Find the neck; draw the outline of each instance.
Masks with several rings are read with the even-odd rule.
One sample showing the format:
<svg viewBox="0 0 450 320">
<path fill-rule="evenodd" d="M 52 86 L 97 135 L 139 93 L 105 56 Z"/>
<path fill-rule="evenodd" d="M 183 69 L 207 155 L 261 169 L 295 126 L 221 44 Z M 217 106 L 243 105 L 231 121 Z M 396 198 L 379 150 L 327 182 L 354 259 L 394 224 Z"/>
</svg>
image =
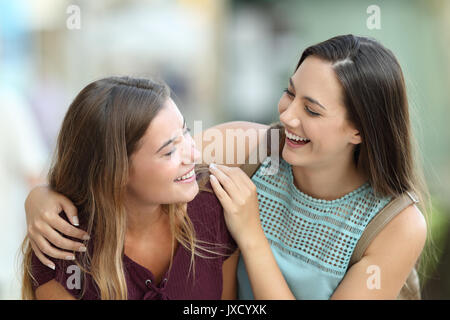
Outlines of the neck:
<svg viewBox="0 0 450 320">
<path fill-rule="evenodd" d="M 339 198 L 356 189 L 362 185 L 367 181 L 366 175 L 359 169 L 354 164 L 352 155 L 344 157 L 346 159 L 340 159 L 335 161 L 331 164 L 317 167 L 310 167 L 292 166 L 292 171 L 294 179 L 294 185 L 301 191 L 306 194 L 318 199 L 329 200 L 334 200 Z"/>
<path fill-rule="evenodd" d="M 139 203 L 136 201 L 130 200 L 126 202 L 127 218 L 127 237 L 140 238 L 144 238 L 147 236 L 154 235 L 160 230 L 166 230 L 162 227 L 168 225 L 168 216 L 164 213 L 160 204 L 145 204 Z"/>
</svg>

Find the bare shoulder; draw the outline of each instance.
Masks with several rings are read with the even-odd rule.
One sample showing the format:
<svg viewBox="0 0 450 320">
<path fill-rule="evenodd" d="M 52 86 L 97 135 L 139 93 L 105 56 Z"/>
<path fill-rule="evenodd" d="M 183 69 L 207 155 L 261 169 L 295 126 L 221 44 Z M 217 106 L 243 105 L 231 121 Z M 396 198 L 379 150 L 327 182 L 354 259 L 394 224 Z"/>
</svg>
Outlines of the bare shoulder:
<svg viewBox="0 0 450 320">
<path fill-rule="evenodd" d="M 396 248 L 408 248 L 407 252 L 413 257 L 417 258 L 425 245 L 427 234 L 427 224 L 425 218 L 422 213 L 416 205 L 410 205 L 402 211 L 388 223 L 374 239 L 367 249 L 365 255 L 370 255 L 387 249 L 385 248 L 392 248 L 393 251 Z"/>
<path fill-rule="evenodd" d="M 55 280 L 52 280 L 38 287 L 35 292 L 36 298 L 39 300 L 75 300 L 75 298 L 67 291 L 65 289 L 60 283 Z"/>
<path fill-rule="evenodd" d="M 420 211 L 414 204 L 406 208 L 388 223 L 372 241 L 361 259 L 348 270 L 344 278 L 334 293 L 331 299 L 396 299 L 409 274 L 414 266 L 422 251 L 426 240 L 427 232 L 427 225 L 424 217 Z M 373 290 L 374 286 L 368 284 L 369 279 L 375 280 L 377 290 Z M 371 272 L 374 275 L 368 277 Z"/>
</svg>

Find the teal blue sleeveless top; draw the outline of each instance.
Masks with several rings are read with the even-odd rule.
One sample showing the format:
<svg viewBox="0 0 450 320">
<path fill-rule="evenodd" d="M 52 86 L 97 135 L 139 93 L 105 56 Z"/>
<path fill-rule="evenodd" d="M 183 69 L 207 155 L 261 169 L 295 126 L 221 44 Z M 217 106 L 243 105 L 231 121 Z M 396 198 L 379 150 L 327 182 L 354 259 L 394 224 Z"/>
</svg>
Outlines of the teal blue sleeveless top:
<svg viewBox="0 0 450 320">
<path fill-rule="evenodd" d="M 280 157 L 278 172 L 272 175 L 267 175 L 263 172 L 271 167 L 270 156 L 262 164 L 252 179 L 257 188 L 261 223 L 275 258 L 286 281 L 292 292 L 297 299 L 329 299 L 345 275 L 352 254 L 359 239 L 368 223 L 391 199 L 390 197 L 376 197 L 372 188 L 368 182 L 353 191 L 338 199 L 329 201 L 316 199 L 301 192 L 294 186 L 291 166 Z M 254 299 L 244 261 L 241 255 L 239 260 L 237 273 L 238 283 L 238 299 Z"/>
</svg>

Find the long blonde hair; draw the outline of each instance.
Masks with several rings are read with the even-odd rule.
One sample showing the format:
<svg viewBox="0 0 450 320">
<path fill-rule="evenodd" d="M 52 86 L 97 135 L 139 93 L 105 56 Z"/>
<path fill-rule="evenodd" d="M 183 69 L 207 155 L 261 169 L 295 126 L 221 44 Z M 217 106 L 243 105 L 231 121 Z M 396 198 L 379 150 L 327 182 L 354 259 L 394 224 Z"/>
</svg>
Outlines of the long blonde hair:
<svg viewBox="0 0 450 320">
<path fill-rule="evenodd" d="M 124 191 L 128 175 L 129 157 L 138 147 L 140 139 L 170 94 L 169 87 L 162 82 L 124 77 L 110 77 L 93 82 L 85 87 L 77 96 L 71 105 L 64 119 L 58 139 L 55 159 L 49 174 L 49 185 L 51 189 L 64 195 L 73 201 L 79 212 L 80 225 L 87 226 L 87 231 L 91 236 L 89 243 L 93 250 L 92 255 L 87 251 L 77 263 L 85 273 L 91 275 L 99 290 L 101 299 L 127 299 L 127 287 L 124 273 L 123 258 L 127 219 L 124 204 Z M 192 223 L 187 214 L 187 204 L 163 204 L 164 213 L 168 214 L 172 233 L 172 244 L 176 240 L 191 252 L 191 267 L 194 266 L 195 255 L 203 257 L 199 249 L 209 252 L 214 252 L 199 245 L 202 241 L 197 240 Z M 22 245 L 24 257 L 22 295 L 23 299 L 35 299 L 31 264 L 32 249 L 27 236 Z M 172 254 L 169 268 L 171 267 L 174 250 L 172 245 Z"/>
</svg>

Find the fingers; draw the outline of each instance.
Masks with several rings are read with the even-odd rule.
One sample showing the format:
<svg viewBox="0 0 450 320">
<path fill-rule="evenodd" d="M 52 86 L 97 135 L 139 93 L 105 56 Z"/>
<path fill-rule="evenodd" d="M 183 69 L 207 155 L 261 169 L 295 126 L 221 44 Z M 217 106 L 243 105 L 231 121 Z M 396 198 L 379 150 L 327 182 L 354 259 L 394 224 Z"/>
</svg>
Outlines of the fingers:
<svg viewBox="0 0 450 320">
<path fill-rule="evenodd" d="M 54 270 L 55 270 L 55 265 L 52 261 L 45 257 L 36 245 L 33 240 L 30 239 L 30 243 L 33 250 L 38 259 L 45 265 Z"/>
<path fill-rule="evenodd" d="M 225 190 L 223 188 L 217 179 L 214 175 L 210 175 L 210 179 L 211 185 L 217 197 L 220 201 L 221 202 L 223 207 L 225 208 L 226 205 L 232 202 L 229 196 Z"/>
<path fill-rule="evenodd" d="M 40 251 L 34 250 L 39 259 L 38 253 L 43 253 L 53 258 L 73 260 L 74 258 L 73 253 L 61 250 L 60 248 L 72 251 L 85 252 L 87 249 L 83 244 L 66 238 L 53 229 L 54 226 L 44 223 L 37 223 L 28 227 L 28 234 L 35 247 L 33 249 L 37 248 Z M 56 229 L 66 233 L 78 235 L 79 231 L 85 232 L 72 226 L 62 218 L 58 217 L 59 220 L 54 221 L 51 223 L 56 224 Z M 44 264 L 43 258 L 47 263 L 49 261 L 46 258 L 41 256 L 40 259 Z M 77 232 L 70 231 L 71 227 Z M 50 241 L 55 246 L 52 246 L 49 242 Z M 57 224 L 59 223 L 64 225 L 62 226 Z"/>
<path fill-rule="evenodd" d="M 228 170 L 221 168 L 226 166 L 217 167 L 219 166 L 212 164 L 210 166 L 210 171 L 218 181 L 222 185 L 224 189 L 228 194 L 231 197 L 238 195 L 239 190 L 235 184 L 234 180 L 235 180 L 234 176 L 230 175 Z"/>
<path fill-rule="evenodd" d="M 50 226 L 57 230 L 66 236 L 68 236 L 79 239 L 84 240 L 89 240 L 89 236 L 87 232 L 79 228 L 77 228 L 71 225 L 66 221 L 62 218 L 58 216 L 50 222 Z M 71 248 L 66 248 L 57 244 L 47 237 L 53 244 L 59 247 L 66 249 L 73 249 Z"/>
<path fill-rule="evenodd" d="M 79 220 L 77 214 L 77 209 L 71 201 L 66 197 L 60 194 L 61 198 L 60 204 L 67 217 L 72 223 L 73 225 L 78 226 L 79 226 Z"/>
<path fill-rule="evenodd" d="M 70 252 L 66 252 L 53 247 L 50 244 L 45 238 L 40 235 L 39 235 L 31 241 L 34 241 L 35 247 L 36 247 L 43 253 L 51 257 L 58 259 L 70 260 L 74 260 L 75 258 L 74 254 Z"/>
<path fill-rule="evenodd" d="M 235 186 L 242 191 L 250 190 L 251 191 L 255 190 L 256 192 L 256 186 L 255 188 L 254 184 L 244 171 L 243 171 L 238 167 L 230 167 L 223 165 L 215 165 L 219 170 L 223 172 L 233 181 Z"/>
<path fill-rule="evenodd" d="M 41 234 L 52 244 L 58 248 L 72 251 L 85 252 L 86 248 L 83 243 L 76 242 L 66 238 L 54 230 L 51 226 L 45 225 L 41 231 Z M 73 228 L 73 227 L 69 225 L 69 226 Z"/>
</svg>

